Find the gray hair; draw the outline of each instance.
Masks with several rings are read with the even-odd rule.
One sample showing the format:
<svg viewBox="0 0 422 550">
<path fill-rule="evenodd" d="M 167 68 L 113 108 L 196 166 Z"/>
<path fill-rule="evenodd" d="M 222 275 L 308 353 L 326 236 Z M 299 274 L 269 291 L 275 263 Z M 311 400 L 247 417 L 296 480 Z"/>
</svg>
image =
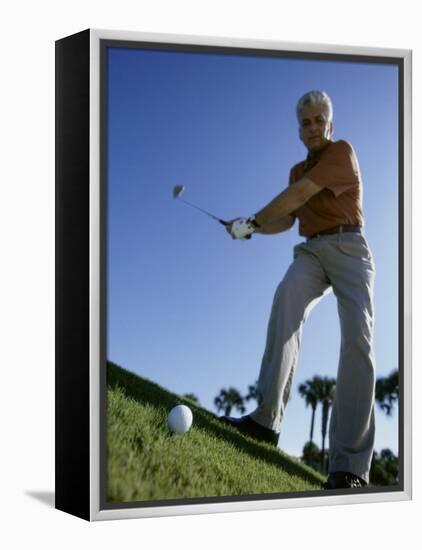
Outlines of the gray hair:
<svg viewBox="0 0 422 550">
<path fill-rule="evenodd" d="M 319 105 L 323 106 L 325 112 L 328 118 L 328 121 L 331 122 L 333 118 L 333 108 L 331 100 L 329 96 L 323 91 L 318 91 L 314 90 L 308 92 L 300 98 L 297 104 L 296 109 L 296 113 L 299 123 L 301 122 L 301 118 L 303 107 L 309 105 Z"/>
</svg>

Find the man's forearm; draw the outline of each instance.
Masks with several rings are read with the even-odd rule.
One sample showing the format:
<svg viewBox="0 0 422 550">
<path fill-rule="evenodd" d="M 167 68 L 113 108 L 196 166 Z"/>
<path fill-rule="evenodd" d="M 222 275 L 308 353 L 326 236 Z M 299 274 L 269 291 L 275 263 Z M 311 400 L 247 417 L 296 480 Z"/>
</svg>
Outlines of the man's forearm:
<svg viewBox="0 0 422 550">
<path fill-rule="evenodd" d="M 265 225 L 265 226 L 256 229 L 255 232 L 261 234 L 270 235 L 280 233 L 285 231 L 291 228 L 294 223 L 294 217 L 289 215 L 284 216 L 284 217 Z"/>
<path fill-rule="evenodd" d="M 311 181 L 306 178 L 302 178 L 301 180 L 291 185 L 281 193 L 274 198 L 274 199 L 258 212 L 255 214 L 255 218 L 260 227 L 276 221 L 293 212 L 307 202 L 312 195 L 322 190 Z"/>
<path fill-rule="evenodd" d="M 262 226 L 267 226 L 267 225 L 283 218 L 298 208 L 302 205 L 302 198 L 298 188 L 291 186 L 278 195 L 255 215 L 257 222 Z"/>
</svg>

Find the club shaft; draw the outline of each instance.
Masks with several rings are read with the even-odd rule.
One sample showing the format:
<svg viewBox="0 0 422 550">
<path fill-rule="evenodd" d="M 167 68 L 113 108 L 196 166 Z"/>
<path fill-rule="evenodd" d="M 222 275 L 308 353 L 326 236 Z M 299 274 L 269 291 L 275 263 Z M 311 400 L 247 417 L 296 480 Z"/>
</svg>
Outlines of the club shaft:
<svg viewBox="0 0 422 550">
<path fill-rule="evenodd" d="M 224 225 L 228 225 L 226 224 L 228 223 L 221 219 L 207 211 L 183 199 L 179 198 L 179 200 L 189 206 L 198 210 Z"/>
</svg>

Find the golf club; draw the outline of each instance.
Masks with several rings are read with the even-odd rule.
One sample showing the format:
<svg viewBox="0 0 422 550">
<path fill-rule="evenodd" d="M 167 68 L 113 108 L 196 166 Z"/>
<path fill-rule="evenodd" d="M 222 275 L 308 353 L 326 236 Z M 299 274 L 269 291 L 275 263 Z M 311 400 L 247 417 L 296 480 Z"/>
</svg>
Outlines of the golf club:
<svg viewBox="0 0 422 550">
<path fill-rule="evenodd" d="M 227 222 L 208 212 L 199 207 L 184 200 L 180 198 L 185 189 L 185 187 L 181 185 L 176 185 L 173 189 L 173 198 L 178 199 L 182 202 L 198 210 L 212 218 L 220 223 L 225 226 L 228 226 Z"/>
</svg>

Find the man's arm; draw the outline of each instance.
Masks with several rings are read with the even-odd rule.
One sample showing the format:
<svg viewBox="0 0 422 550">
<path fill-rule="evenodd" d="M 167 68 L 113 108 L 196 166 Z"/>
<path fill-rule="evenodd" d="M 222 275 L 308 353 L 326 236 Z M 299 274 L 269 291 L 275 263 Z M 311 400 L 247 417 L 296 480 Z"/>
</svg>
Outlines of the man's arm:
<svg viewBox="0 0 422 550">
<path fill-rule="evenodd" d="M 256 228 L 255 233 L 270 235 L 280 233 L 285 231 L 291 228 L 294 224 L 295 220 L 295 216 L 291 215 L 287 215 L 262 227 Z"/>
<path fill-rule="evenodd" d="M 276 197 L 255 215 L 256 222 L 262 227 L 281 219 L 293 212 L 307 202 L 311 197 L 319 192 L 323 189 L 308 178 L 304 177 L 291 185 Z"/>
</svg>

